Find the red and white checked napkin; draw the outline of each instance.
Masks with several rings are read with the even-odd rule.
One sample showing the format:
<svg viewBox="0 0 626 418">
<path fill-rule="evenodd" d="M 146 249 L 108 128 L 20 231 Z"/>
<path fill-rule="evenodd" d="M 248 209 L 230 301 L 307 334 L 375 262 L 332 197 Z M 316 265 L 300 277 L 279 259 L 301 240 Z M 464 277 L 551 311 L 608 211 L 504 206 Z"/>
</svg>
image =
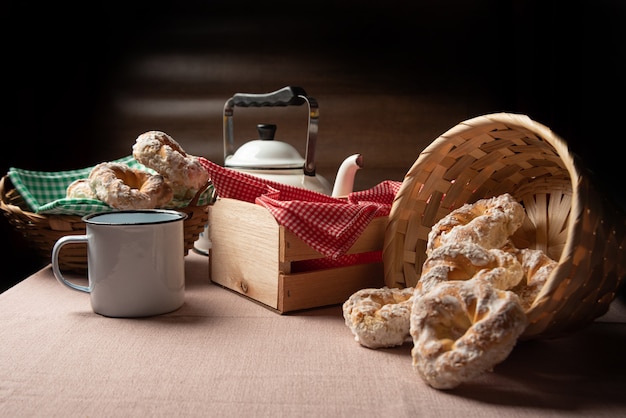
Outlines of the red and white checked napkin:
<svg viewBox="0 0 626 418">
<path fill-rule="evenodd" d="M 208 171 L 218 197 L 236 199 L 264 206 L 274 216 L 278 223 L 288 229 L 310 246 L 332 260 L 338 260 L 348 251 L 373 218 L 389 214 L 394 198 L 402 182 L 392 181 L 384 181 L 371 189 L 351 193 L 344 199 L 336 198 L 320 193 L 263 179 L 221 166 L 201 157 L 200 161 Z M 350 264 L 352 260 L 342 264 Z"/>
</svg>

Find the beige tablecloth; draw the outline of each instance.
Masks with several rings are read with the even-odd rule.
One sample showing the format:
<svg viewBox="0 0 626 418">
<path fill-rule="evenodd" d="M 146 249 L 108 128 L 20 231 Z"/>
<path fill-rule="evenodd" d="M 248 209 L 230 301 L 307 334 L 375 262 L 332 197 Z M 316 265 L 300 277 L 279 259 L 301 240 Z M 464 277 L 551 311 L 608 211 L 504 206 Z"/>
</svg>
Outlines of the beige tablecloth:
<svg viewBox="0 0 626 418">
<path fill-rule="evenodd" d="M 626 416 L 626 310 L 622 301 L 616 299 L 609 313 L 590 326 L 565 338 L 519 343 L 507 360 L 487 375 L 451 391 L 437 391 L 424 384 L 411 367 L 410 344 L 394 349 L 371 350 L 358 345 L 345 325 L 339 306 L 317 309 L 282 316 L 208 281 L 208 258 L 192 253 L 186 259 L 187 288 L 185 305 L 174 313 L 146 319 L 110 319 L 92 313 L 88 295 L 59 285 L 48 266 L 0 296 L 0 416 L 82 416 L 176 416 L 369 417 L 448 416 L 453 417 Z"/>
</svg>

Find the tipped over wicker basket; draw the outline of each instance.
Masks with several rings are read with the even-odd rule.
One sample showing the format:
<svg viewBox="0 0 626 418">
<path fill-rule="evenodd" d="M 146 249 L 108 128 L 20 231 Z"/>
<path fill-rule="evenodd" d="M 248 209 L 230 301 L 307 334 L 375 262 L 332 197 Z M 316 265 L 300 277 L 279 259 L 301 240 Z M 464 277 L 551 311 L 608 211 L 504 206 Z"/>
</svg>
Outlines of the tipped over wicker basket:
<svg viewBox="0 0 626 418">
<path fill-rule="evenodd" d="M 45 215 L 29 212 L 21 195 L 17 192 L 8 176 L 0 178 L 0 209 L 9 222 L 25 239 L 44 260 L 50 261 L 53 246 L 58 239 L 67 235 L 83 235 L 86 231 L 86 226 L 80 215 Z M 184 223 L 185 255 L 192 248 L 208 221 L 208 205 L 201 206 L 197 205 L 198 200 L 204 189 L 197 193 L 188 206 L 175 209 L 188 215 Z M 59 253 L 59 265 L 61 269 L 82 272 L 87 271 L 87 250 L 86 245 L 74 244 L 67 244 Z"/>
<path fill-rule="evenodd" d="M 559 262 L 527 314 L 530 322 L 522 338 L 557 336 L 580 328 L 606 312 L 626 274 L 626 219 L 622 211 L 591 184 L 590 176 L 577 157 L 570 152 L 566 143 L 549 129 L 524 115 L 498 113 L 478 117 L 462 122 L 439 137 L 422 152 L 407 174 L 393 204 L 386 232 L 383 255 L 386 285 L 392 287 L 414 287 L 420 276 L 430 229 L 436 222 L 456 208 L 483 198 L 509 193 L 523 205 L 527 214 L 525 222 L 512 238 L 518 248 L 540 249 Z"/>
</svg>

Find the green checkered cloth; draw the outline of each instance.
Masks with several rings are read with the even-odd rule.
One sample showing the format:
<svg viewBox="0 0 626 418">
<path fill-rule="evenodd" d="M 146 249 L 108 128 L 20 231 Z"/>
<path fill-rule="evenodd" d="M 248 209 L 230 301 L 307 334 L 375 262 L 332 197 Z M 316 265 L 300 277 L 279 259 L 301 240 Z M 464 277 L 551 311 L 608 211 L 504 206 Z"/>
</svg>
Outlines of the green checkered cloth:
<svg viewBox="0 0 626 418">
<path fill-rule="evenodd" d="M 40 214 L 69 215 L 78 215 L 82 216 L 94 213 L 115 211 L 115 209 L 100 200 L 68 198 L 66 196 L 66 189 L 75 180 L 88 178 L 93 167 L 57 172 L 32 171 L 11 167 L 8 173 L 9 178 L 32 212 Z M 155 172 L 139 163 L 131 155 L 112 162 L 125 164 L 131 167 L 153 173 Z M 213 197 L 213 190 L 211 186 L 200 197 L 197 204 L 201 206 L 209 204 Z M 187 206 L 188 201 L 176 201 L 167 206 L 174 209 Z"/>
</svg>

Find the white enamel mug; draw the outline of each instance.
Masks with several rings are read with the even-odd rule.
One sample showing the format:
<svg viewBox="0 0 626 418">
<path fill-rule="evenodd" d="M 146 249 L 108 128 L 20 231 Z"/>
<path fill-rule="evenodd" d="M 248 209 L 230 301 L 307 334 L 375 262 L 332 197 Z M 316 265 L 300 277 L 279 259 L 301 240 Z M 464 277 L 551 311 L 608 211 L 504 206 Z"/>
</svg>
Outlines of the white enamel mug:
<svg viewBox="0 0 626 418">
<path fill-rule="evenodd" d="M 52 251 L 52 267 L 54 275 L 60 283 L 72 289 L 89 293 L 93 311 L 104 316 L 113 317 L 143 317 L 168 313 L 181 307 L 184 302 L 185 281 L 184 260 L 184 221 L 186 214 L 172 210 L 154 209 L 110 212 L 88 215 L 82 218 L 86 225 L 86 235 L 71 235 L 60 238 L 55 244 Z M 70 243 L 87 243 L 88 286 L 78 285 L 67 280 L 60 271 L 58 259 L 61 248 Z"/>
</svg>

